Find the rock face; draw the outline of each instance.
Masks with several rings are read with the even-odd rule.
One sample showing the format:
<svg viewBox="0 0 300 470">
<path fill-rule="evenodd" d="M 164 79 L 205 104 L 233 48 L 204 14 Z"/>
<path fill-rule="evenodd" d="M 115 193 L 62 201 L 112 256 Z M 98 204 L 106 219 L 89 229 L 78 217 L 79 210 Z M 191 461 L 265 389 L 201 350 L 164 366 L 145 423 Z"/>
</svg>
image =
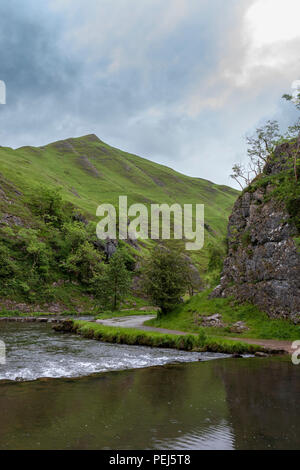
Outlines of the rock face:
<svg viewBox="0 0 300 470">
<path fill-rule="evenodd" d="M 233 296 L 238 299 L 254 303 L 271 317 L 276 318 L 280 317 L 289 319 L 296 323 L 300 323 L 300 256 L 293 237 L 298 236 L 296 227 L 292 224 L 288 213 L 283 203 L 279 203 L 274 197 L 265 198 L 272 190 L 271 182 L 255 190 L 244 192 L 237 201 L 229 220 L 228 231 L 228 254 L 225 261 L 220 284 L 214 291 L 212 297 Z M 269 163 L 265 168 L 264 173 L 268 175 L 283 171 L 277 159 L 273 166 Z M 285 159 L 282 164 L 286 164 Z"/>
</svg>

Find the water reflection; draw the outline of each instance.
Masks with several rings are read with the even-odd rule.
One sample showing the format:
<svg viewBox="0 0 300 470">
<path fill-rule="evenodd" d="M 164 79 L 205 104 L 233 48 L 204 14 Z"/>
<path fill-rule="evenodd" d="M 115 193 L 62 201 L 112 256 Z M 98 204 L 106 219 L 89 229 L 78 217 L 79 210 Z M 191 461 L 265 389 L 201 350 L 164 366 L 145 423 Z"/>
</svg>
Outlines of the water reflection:
<svg viewBox="0 0 300 470">
<path fill-rule="evenodd" d="M 7 449 L 152 449 L 196 449 L 299 448 L 299 390 L 300 368 L 278 360 L 253 359 L 235 360 L 225 360 L 176 365 L 107 373 L 99 376 L 76 379 L 61 379 L 19 383 L 0 384 L 0 405 L 2 412 L 0 431 L 0 449 Z"/>
<path fill-rule="evenodd" d="M 239 361 L 238 368 L 225 365 L 222 361 L 214 365 L 214 369 L 224 384 L 226 392 L 226 398 L 230 419 L 230 424 L 234 430 L 236 448 L 261 449 L 300 449 L 300 367 L 292 365 L 288 358 L 282 360 L 273 358 L 268 360 L 261 360 Z"/>
<path fill-rule="evenodd" d="M 192 449 L 299 449 L 300 423 L 300 367 L 292 365 L 288 359 L 273 358 L 267 359 L 225 359 L 205 362 L 186 363 L 111 372 L 82 378 L 44 379 L 31 382 L 0 382 L 0 449 Z M 99 348 L 100 344 L 94 341 L 85 342 L 82 338 L 55 335 L 54 343 L 45 342 L 46 334 L 36 329 L 36 348 L 24 333 L 19 333 L 9 347 L 9 355 L 18 349 L 20 356 L 17 360 L 32 358 L 35 365 L 30 368 L 34 371 L 39 362 L 39 355 L 33 352 L 53 356 L 54 350 L 64 361 L 64 367 L 69 363 L 69 369 L 76 365 L 71 358 L 89 354 L 91 364 L 96 359 L 94 348 Z M 155 350 L 133 348 L 129 360 L 140 361 L 144 354 L 154 354 L 150 359 L 155 361 Z M 113 349 L 104 356 L 105 362 L 109 354 L 123 361 L 127 350 L 117 346 L 105 345 Z M 57 360 L 52 368 L 56 371 Z"/>
</svg>

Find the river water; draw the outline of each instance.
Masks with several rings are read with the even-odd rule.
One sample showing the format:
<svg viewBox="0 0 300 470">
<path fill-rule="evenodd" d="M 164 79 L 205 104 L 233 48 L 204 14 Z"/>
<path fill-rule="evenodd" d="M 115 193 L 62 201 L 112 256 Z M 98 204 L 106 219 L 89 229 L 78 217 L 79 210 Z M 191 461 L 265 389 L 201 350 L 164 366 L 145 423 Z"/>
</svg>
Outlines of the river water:
<svg viewBox="0 0 300 470">
<path fill-rule="evenodd" d="M 7 364 L 0 366 L 0 449 L 239 449 L 300 449 L 300 366 L 293 366 L 288 358 L 258 358 L 236 359 L 161 349 L 105 344 L 72 335 L 63 335 L 52 332 L 49 325 L 7 323 L 0 326 L 0 338 L 7 344 Z"/>
<path fill-rule="evenodd" d="M 200 360 L 209 360 L 225 356 L 221 354 L 209 353 L 194 353 L 176 350 L 112 344 L 86 339 L 76 335 L 67 335 L 55 333 L 49 324 L 21 323 L 3 323 L 0 327 L 0 339 L 5 342 L 7 350 L 7 360 L 5 365 L 0 366 L 0 380 L 33 380 L 44 377 L 52 378 L 85 376 L 95 373 L 160 365 L 177 362 L 192 362 Z"/>
</svg>

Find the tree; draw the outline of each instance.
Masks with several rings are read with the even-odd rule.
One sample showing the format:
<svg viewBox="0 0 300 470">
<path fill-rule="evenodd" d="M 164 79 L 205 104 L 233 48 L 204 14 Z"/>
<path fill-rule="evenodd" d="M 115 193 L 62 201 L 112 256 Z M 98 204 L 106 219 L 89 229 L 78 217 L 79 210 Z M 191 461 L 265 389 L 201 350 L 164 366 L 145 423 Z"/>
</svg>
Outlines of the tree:
<svg viewBox="0 0 300 470">
<path fill-rule="evenodd" d="M 300 95 L 299 86 L 298 89 L 293 95 L 288 94 L 284 94 L 283 97 L 285 99 L 288 101 L 292 101 L 295 104 L 296 108 L 300 110 Z"/>
<path fill-rule="evenodd" d="M 240 180 L 244 181 L 247 187 L 250 183 L 252 178 L 251 177 L 251 172 L 250 170 L 246 170 L 244 166 L 240 163 L 236 163 L 232 168 L 233 172 L 234 173 L 230 175 L 232 179 L 233 179 L 238 183 L 242 190 L 244 189 L 244 188 Z"/>
<path fill-rule="evenodd" d="M 240 185 L 241 189 L 244 189 L 243 183 L 247 187 L 255 177 L 262 173 L 264 165 L 265 165 L 269 157 L 274 151 L 277 144 L 280 138 L 279 127 L 278 122 L 269 120 L 264 126 L 257 128 L 254 134 L 245 138 L 248 146 L 247 152 L 249 159 L 247 166 L 237 163 L 232 167 L 233 173 L 231 176 Z"/>
<path fill-rule="evenodd" d="M 43 219 L 45 223 L 53 225 L 55 227 L 60 227 L 65 219 L 68 211 L 64 206 L 62 197 L 60 193 L 60 189 L 53 189 L 46 186 L 41 185 L 34 193 L 29 200 L 29 204 L 31 209 L 34 214 L 39 216 Z"/>
<path fill-rule="evenodd" d="M 66 260 L 61 263 L 61 267 L 70 273 L 76 276 L 82 283 L 89 284 L 93 283 L 95 278 L 102 274 L 101 273 L 103 268 L 103 256 L 86 240 L 70 253 Z"/>
<path fill-rule="evenodd" d="M 166 314 L 177 304 L 181 301 L 181 297 L 186 293 L 189 283 L 189 264 L 181 252 L 158 245 L 152 252 L 150 257 L 145 263 L 143 270 L 144 287 L 146 292 L 151 298 L 154 304 L 161 308 L 161 314 Z"/>
<path fill-rule="evenodd" d="M 60 255 L 64 257 L 76 252 L 81 245 L 89 241 L 89 235 L 85 227 L 82 223 L 78 222 L 68 222 L 63 225 L 61 230 L 62 236 L 62 240 L 59 240 Z"/>
<path fill-rule="evenodd" d="M 45 242 L 40 240 L 40 232 L 34 229 L 29 229 L 23 228 L 18 231 L 18 243 L 20 243 L 25 256 L 29 260 L 31 264 L 31 272 L 37 270 L 41 276 L 47 278 L 49 271 L 51 259 L 51 252 Z"/>
<path fill-rule="evenodd" d="M 267 162 L 268 158 L 275 149 L 278 141 L 280 139 L 279 126 L 278 122 L 274 120 L 268 120 L 266 124 L 263 127 L 257 128 L 255 134 L 251 136 L 246 137 L 248 148 L 247 153 L 253 166 L 253 171 L 258 171 L 258 173 L 261 173 L 264 165 Z"/>
<path fill-rule="evenodd" d="M 130 272 L 126 269 L 127 255 L 119 248 L 110 259 L 110 262 L 104 266 L 103 273 L 94 280 L 95 292 L 98 299 L 103 307 L 111 307 L 113 311 L 116 310 L 120 302 L 128 295 L 132 281 Z"/>
</svg>

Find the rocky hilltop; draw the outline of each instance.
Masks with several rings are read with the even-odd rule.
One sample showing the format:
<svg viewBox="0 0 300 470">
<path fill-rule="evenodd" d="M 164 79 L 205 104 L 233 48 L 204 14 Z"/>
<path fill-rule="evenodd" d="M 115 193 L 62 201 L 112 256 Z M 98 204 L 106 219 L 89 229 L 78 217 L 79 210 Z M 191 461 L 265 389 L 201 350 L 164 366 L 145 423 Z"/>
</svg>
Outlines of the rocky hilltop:
<svg viewBox="0 0 300 470">
<path fill-rule="evenodd" d="M 299 168 L 295 164 L 295 151 L 299 159 L 299 148 L 296 144 L 286 143 L 277 147 L 275 153 L 265 167 L 263 172 L 241 195 L 236 202 L 229 220 L 228 231 L 228 253 L 224 263 L 220 284 L 213 292 L 213 297 L 226 296 L 232 296 L 243 301 L 249 301 L 257 305 L 271 317 L 279 317 L 291 319 L 295 323 L 300 323 L 300 274 L 299 233 L 300 207 Z"/>
</svg>

